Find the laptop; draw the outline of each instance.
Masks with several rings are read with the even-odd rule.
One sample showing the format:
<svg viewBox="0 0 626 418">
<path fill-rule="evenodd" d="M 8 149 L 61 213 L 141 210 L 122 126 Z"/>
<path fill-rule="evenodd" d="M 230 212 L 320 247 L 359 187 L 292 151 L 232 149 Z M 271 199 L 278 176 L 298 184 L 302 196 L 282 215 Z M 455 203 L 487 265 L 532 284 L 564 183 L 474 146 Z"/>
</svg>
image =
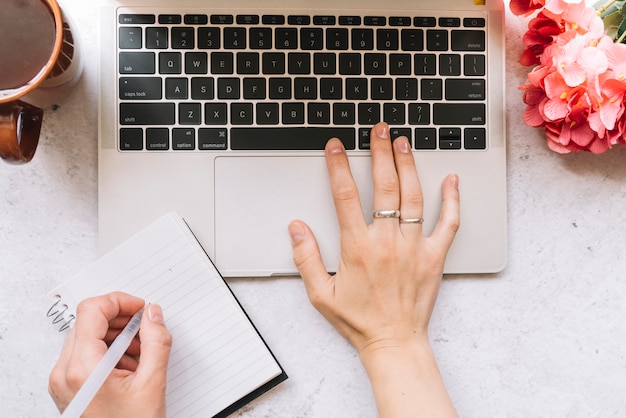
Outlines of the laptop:
<svg viewBox="0 0 626 418">
<path fill-rule="evenodd" d="M 182 215 L 222 274 L 227 277 L 261 277 L 297 274 L 286 225 L 295 218 L 307 222 L 316 234 L 327 269 L 334 272 L 339 262 L 339 232 L 329 187 L 323 148 L 329 138 L 338 137 L 345 143 L 366 218 L 371 221 L 373 210 L 394 208 L 373 208 L 369 130 L 378 120 L 389 122 L 393 138 L 405 134 L 411 142 L 424 193 L 424 233 L 429 234 L 438 220 L 441 203 L 441 185 L 447 173 L 459 173 L 461 194 L 461 225 L 445 266 L 445 274 L 486 273 L 502 271 L 506 262 L 506 186 L 504 5 L 501 0 L 452 0 L 426 1 L 404 0 L 278 0 L 221 2 L 204 0 L 111 0 L 101 11 L 100 117 L 99 136 L 99 246 L 103 253 L 170 210 Z"/>
</svg>

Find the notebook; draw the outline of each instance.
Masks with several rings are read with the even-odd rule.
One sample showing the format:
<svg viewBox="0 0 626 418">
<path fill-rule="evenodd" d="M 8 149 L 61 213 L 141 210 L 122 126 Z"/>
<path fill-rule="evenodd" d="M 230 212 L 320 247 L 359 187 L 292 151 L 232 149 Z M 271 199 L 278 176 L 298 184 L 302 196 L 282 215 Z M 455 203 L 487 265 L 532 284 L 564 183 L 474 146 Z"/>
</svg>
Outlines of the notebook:
<svg viewBox="0 0 626 418">
<path fill-rule="evenodd" d="M 62 331 L 72 326 L 75 317 L 77 304 L 85 298 L 115 291 L 123 291 L 143 298 L 149 303 L 158 303 L 163 308 L 166 326 L 174 337 L 167 375 L 167 417 L 225 417 L 288 378 L 286 374 L 182 218 L 170 212 L 112 250 L 86 269 L 52 291 L 50 295 L 54 300 L 47 314 L 54 324 Z"/>
<path fill-rule="evenodd" d="M 448 173 L 459 173 L 462 199 L 460 228 L 445 265 L 445 273 L 487 273 L 502 270 L 506 262 L 506 174 L 504 6 L 502 0 L 452 0 L 426 1 L 404 0 L 281 0 L 222 2 L 202 0 L 112 0 L 102 9 L 100 31 L 99 224 L 101 251 L 106 251 L 168 210 L 182 214 L 223 276 L 248 276 L 297 275 L 286 225 L 293 219 L 304 219 L 316 233 L 327 269 L 334 272 L 339 262 L 339 235 L 322 147 L 332 137 L 339 137 L 346 146 L 367 221 L 371 220 L 373 211 L 398 208 L 372 208 L 371 158 L 369 152 L 369 129 L 382 119 L 390 124 L 392 136 L 406 135 L 410 140 L 424 190 L 424 232 L 429 235 L 438 220 L 441 203 L 441 184 Z"/>
</svg>

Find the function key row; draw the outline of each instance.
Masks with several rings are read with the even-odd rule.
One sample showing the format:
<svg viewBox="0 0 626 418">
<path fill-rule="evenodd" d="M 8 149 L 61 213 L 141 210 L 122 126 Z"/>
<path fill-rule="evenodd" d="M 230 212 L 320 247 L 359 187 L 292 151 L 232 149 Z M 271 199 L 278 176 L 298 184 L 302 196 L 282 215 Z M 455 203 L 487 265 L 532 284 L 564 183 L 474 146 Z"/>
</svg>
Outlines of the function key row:
<svg viewBox="0 0 626 418">
<path fill-rule="evenodd" d="M 298 15 L 264 15 L 246 14 L 240 15 L 216 14 L 212 15 L 200 14 L 188 14 L 184 15 L 174 14 L 159 14 L 158 19 L 158 24 L 179 24 L 183 23 L 189 25 L 206 25 L 210 23 L 214 25 L 230 25 L 234 24 L 245 25 L 256 25 L 260 23 L 264 25 L 294 25 L 298 26 L 305 25 L 333 26 L 338 24 L 344 26 L 397 26 L 404 27 L 412 25 L 416 27 L 465 27 L 474 28 L 485 27 L 486 23 L 484 18 L 473 17 L 469 18 L 447 17 L 438 18 L 427 16 L 412 17 L 404 16 L 393 16 L 388 18 L 383 16 L 332 16 L 322 15 L 318 16 Z M 151 14 L 119 14 L 119 24 L 156 24 L 157 16 Z"/>
</svg>

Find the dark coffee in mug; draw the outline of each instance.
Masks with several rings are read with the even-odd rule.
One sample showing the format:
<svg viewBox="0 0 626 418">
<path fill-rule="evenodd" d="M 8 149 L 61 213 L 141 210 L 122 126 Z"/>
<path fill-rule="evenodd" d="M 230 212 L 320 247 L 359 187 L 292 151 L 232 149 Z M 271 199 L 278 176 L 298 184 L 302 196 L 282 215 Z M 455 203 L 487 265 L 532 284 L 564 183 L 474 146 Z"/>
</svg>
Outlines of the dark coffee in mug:
<svg viewBox="0 0 626 418">
<path fill-rule="evenodd" d="M 0 90 L 12 89 L 22 87 L 34 79 L 45 66 L 52 54 L 55 43 L 55 20 L 50 8 L 40 0 L 3 0 L 0 9 L 0 28 L 4 28 L 0 37 Z"/>
</svg>

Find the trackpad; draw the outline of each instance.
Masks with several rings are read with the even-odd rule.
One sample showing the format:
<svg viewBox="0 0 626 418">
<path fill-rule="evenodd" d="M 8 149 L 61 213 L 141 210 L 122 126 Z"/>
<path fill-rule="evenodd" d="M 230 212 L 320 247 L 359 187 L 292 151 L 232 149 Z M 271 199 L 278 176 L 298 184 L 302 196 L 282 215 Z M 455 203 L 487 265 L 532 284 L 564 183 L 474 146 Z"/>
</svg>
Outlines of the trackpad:
<svg viewBox="0 0 626 418">
<path fill-rule="evenodd" d="M 215 263 L 225 276 L 268 276 L 276 274 L 293 274 L 298 273 L 292 261 L 292 252 L 287 226 L 291 220 L 301 219 L 311 227 L 317 237 L 326 267 L 332 272 L 339 263 L 339 233 L 324 156 L 278 157 L 219 157 L 215 163 Z M 370 158 L 355 158 L 350 161 L 357 185 L 362 186 L 370 174 Z M 361 201 L 371 202 L 370 188 L 361 188 Z"/>
</svg>

